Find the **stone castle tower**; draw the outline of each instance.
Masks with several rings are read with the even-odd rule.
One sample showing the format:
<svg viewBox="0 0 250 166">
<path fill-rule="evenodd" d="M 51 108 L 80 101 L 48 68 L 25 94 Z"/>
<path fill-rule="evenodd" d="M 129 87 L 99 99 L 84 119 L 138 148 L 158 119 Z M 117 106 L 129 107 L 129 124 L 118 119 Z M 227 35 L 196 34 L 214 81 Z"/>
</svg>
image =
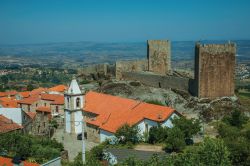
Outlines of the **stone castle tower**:
<svg viewBox="0 0 250 166">
<path fill-rule="evenodd" d="M 170 41 L 166 40 L 148 40 L 147 43 L 147 50 L 148 64 L 148 68 L 150 72 L 153 72 L 157 74 L 164 75 L 169 74 L 171 71 L 171 45 Z"/>
<path fill-rule="evenodd" d="M 224 44 L 202 44 L 198 43 L 195 47 L 195 82 L 196 88 L 195 92 L 198 97 L 203 98 L 208 98 L 213 99 L 217 97 L 230 96 L 234 96 L 234 89 L 235 85 L 234 81 L 235 69 L 235 63 L 236 45 L 232 43 Z"/>
<path fill-rule="evenodd" d="M 84 95 L 80 89 L 80 88 L 76 80 L 77 79 L 73 79 L 70 84 L 69 89 L 65 92 L 64 96 L 65 102 L 65 129 L 67 133 L 73 134 L 77 134 L 82 133 L 82 131 L 83 109 L 85 101 L 84 100 Z"/>
</svg>

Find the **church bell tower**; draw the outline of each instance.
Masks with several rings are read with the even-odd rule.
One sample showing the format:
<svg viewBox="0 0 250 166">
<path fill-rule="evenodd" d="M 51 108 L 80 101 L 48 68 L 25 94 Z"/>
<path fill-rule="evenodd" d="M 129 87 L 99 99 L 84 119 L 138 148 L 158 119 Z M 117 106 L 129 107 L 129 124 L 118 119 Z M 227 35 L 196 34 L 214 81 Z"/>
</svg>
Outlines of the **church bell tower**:
<svg viewBox="0 0 250 166">
<path fill-rule="evenodd" d="M 81 91 L 76 79 L 73 79 L 70 84 L 69 88 L 68 89 L 65 93 L 64 95 L 65 105 L 65 112 L 64 110 L 65 118 L 65 130 L 67 133 L 74 134 L 78 134 L 82 132 L 82 127 L 83 113 L 83 109 L 85 101 L 84 93 Z"/>
</svg>

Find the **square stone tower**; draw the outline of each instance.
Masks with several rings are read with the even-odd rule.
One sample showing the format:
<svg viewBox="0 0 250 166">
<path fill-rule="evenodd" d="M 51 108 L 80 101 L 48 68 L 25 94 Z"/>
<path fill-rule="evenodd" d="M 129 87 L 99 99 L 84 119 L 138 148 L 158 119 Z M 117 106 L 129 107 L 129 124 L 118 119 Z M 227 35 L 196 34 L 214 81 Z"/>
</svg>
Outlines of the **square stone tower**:
<svg viewBox="0 0 250 166">
<path fill-rule="evenodd" d="M 147 51 L 148 65 L 149 71 L 153 72 L 157 74 L 164 75 L 171 73 L 171 45 L 170 41 L 166 40 L 148 40 L 147 43 Z"/>
<path fill-rule="evenodd" d="M 233 96 L 234 94 L 235 85 L 234 81 L 235 75 L 235 65 L 236 57 L 235 59 L 236 51 L 236 44 L 232 43 L 224 44 L 203 44 L 197 43 L 195 47 L 195 73 L 196 95 L 201 98 L 208 98 L 213 99 L 217 97 L 229 96 Z"/>
</svg>

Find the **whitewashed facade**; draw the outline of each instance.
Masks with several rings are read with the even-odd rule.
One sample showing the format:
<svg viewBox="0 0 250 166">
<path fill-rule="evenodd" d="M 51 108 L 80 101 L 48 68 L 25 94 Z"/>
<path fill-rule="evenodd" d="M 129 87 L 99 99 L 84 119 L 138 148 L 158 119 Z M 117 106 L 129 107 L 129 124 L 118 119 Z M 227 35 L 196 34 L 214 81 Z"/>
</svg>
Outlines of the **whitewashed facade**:
<svg viewBox="0 0 250 166">
<path fill-rule="evenodd" d="M 154 126 L 158 126 L 158 122 L 151 120 L 147 119 L 143 119 L 143 120 L 139 122 L 136 126 L 139 128 L 139 132 L 140 136 L 143 136 L 145 132 L 149 132 L 150 128 Z M 105 140 L 110 139 L 114 137 L 115 137 L 114 133 L 113 133 L 100 129 L 100 142 L 104 142 Z M 172 122 L 173 118 L 180 117 L 175 113 L 173 113 L 170 117 L 165 120 L 164 122 L 160 123 L 161 126 L 166 127 L 172 128 L 173 126 Z"/>
<path fill-rule="evenodd" d="M 74 78 L 71 82 L 70 86 L 66 93 L 64 94 L 65 106 L 64 116 L 65 118 L 65 130 L 67 133 L 76 134 L 82 133 L 82 127 L 83 117 L 82 113 L 84 105 L 84 97 L 76 80 Z"/>
</svg>

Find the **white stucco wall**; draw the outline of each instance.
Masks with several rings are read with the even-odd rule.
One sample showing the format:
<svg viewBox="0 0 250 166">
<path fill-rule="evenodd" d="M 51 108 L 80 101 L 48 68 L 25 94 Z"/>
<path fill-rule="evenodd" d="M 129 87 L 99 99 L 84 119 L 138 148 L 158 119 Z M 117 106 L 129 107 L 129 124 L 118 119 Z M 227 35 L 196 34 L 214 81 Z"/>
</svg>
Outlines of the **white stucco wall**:
<svg viewBox="0 0 250 166">
<path fill-rule="evenodd" d="M 161 124 L 161 126 L 166 127 L 172 128 L 173 127 L 172 120 L 177 117 L 180 117 L 176 114 L 174 113 L 169 117 L 171 118 L 169 118 Z"/>
<path fill-rule="evenodd" d="M 9 119 L 13 120 L 16 123 L 20 125 L 23 125 L 25 121 L 24 120 L 24 113 L 21 108 L 0 108 L 0 114 L 1 114 Z"/>
<path fill-rule="evenodd" d="M 138 122 L 138 125 L 137 125 L 140 131 L 139 133 L 142 135 L 145 133 L 146 129 L 146 123 L 148 126 L 148 133 L 150 129 L 150 128 L 154 126 L 157 126 L 159 124 L 156 122 L 151 120 L 146 119 L 142 120 L 139 124 Z"/>
<path fill-rule="evenodd" d="M 147 119 L 143 119 L 145 120 L 140 121 L 137 125 L 140 131 L 139 132 L 140 135 L 143 136 L 146 130 L 146 123 L 148 126 L 148 133 L 150 129 L 150 128 L 154 126 L 158 126 L 158 123 L 154 121 Z M 107 139 L 111 139 L 109 138 L 115 137 L 113 133 L 108 132 L 104 130 L 100 130 L 100 142 L 104 142 Z M 166 127 L 172 128 L 173 127 L 172 120 L 173 118 L 178 117 L 180 117 L 176 114 L 174 112 L 171 116 L 162 123 L 161 122 L 161 126 Z"/>
<path fill-rule="evenodd" d="M 71 131 L 71 129 L 70 118 L 71 120 L 70 116 L 71 116 L 69 112 L 70 111 L 65 110 L 65 129 L 67 133 L 70 133 Z"/>
<path fill-rule="evenodd" d="M 103 142 L 107 139 L 111 139 L 109 138 L 115 137 L 113 133 L 100 129 L 100 142 Z"/>
<path fill-rule="evenodd" d="M 74 111 L 75 121 L 75 133 L 77 134 L 82 133 L 82 122 L 83 118 L 82 111 L 76 111 L 75 113 Z"/>
</svg>

